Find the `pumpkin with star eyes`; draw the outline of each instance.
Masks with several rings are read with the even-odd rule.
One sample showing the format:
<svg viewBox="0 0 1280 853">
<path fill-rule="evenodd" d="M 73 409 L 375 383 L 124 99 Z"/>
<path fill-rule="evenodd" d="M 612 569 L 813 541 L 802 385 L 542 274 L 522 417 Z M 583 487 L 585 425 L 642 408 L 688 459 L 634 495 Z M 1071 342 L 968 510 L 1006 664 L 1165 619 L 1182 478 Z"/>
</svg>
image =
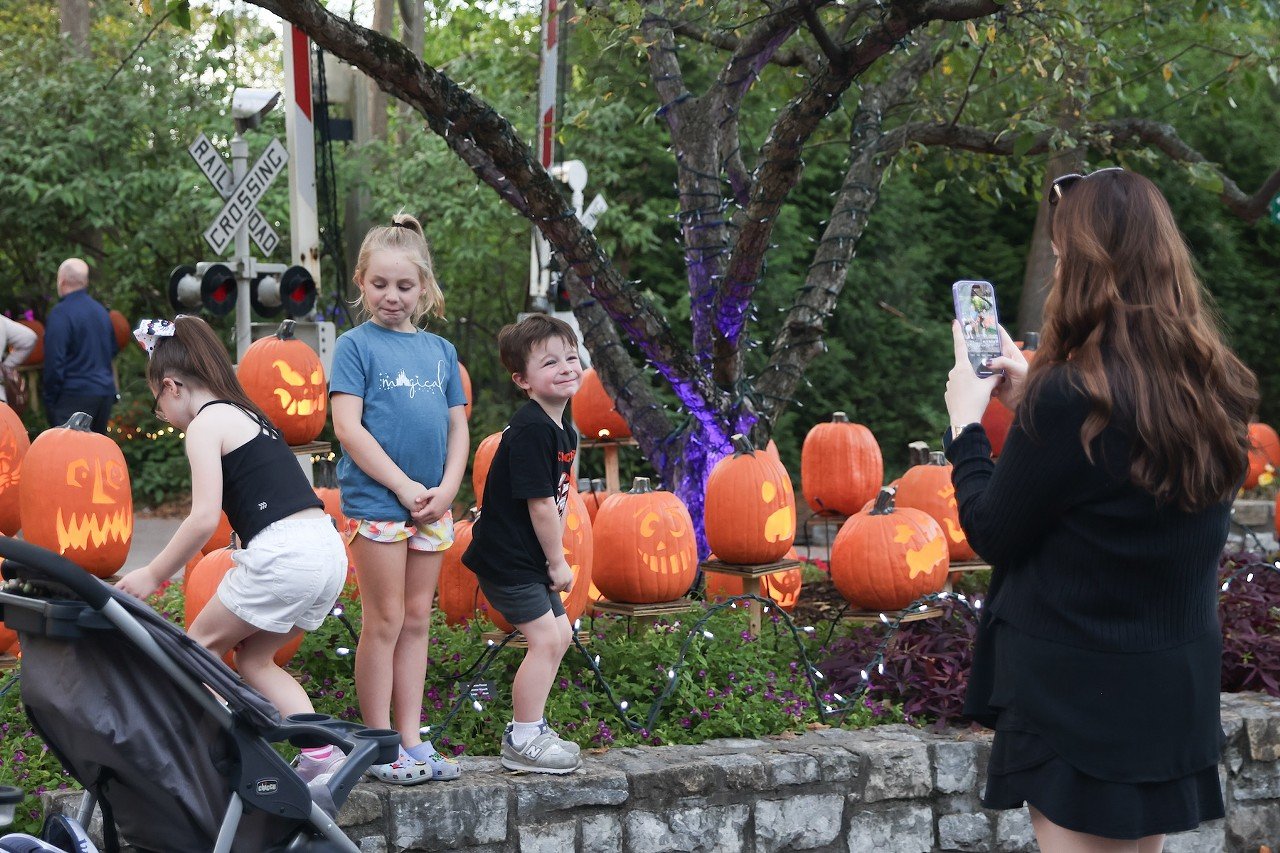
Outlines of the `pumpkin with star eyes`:
<svg viewBox="0 0 1280 853">
<path fill-rule="evenodd" d="M 214 595 L 223 577 L 234 565 L 232 547 L 223 547 L 203 556 L 195 565 L 184 573 L 184 621 L 188 631 L 197 617 Z M 297 637 L 287 642 L 272 656 L 277 666 L 285 666 L 296 654 L 305 636 L 302 632 Z M 225 654 L 223 661 L 235 670 L 234 651 Z"/>
<path fill-rule="evenodd" d="M 274 335 L 255 341 L 245 352 L 237 368 L 237 375 L 248 396 L 263 412 L 291 446 L 307 444 L 315 439 L 323 429 L 327 418 L 327 387 L 323 366 L 318 355 L 311 347 L 293 337 L 295 321 L 285 320 Z"/>
<path fill-rule="evenodd" d="M 568 494 L 568 501 L 565 512 L 565 523 L 561 546 L 574 578 L 569 591 L 559 593 L 570 625 L 574 624 L 584 613 L 588 604 L 590 591 L 593 587 L 594 547 L 593 529 L 587 508 L 580 494 L 571 489 Z M 514 630 L 513 626 L 486 601 L 482 592 L 479 597 L 489 617 L 498 629 L 507 632 Z"/>
<path fill-rule="evenodd" d="M 21 527 L 19 492 L 23 460 L 30 446 L 30 441 L 25 427 L 15 411 L 6 404 L 0 403 L 0 533 L 9 536 L 15 535 Z"/>
<path fill-rule="evenodd" d="M 799 599 L 803 574 L 802 567 L 798 566 L 791 569 L 767 575 L 761 578 L 762 591 L 782 609 L 789 613 L 793 611 Z M 704 576 L 706 580 L 705 593 L 707 600 L 720 601 L 744 594 L 744 586 L 742 578 L 718 573 L 706 572 Z M 783 556 L 784 560 L 799 560 L 799 554 L 792 548 Z M 713 561 L 717 557 L 713 553 L 708 559 Z"/>
<path fill-rule="evenodd" d="M 691 517 L 683 503 L 669 491 L 653 491 L 647 478 L 636 478 L 631 492 L 611 495 L 599 509 L 593 531 L 595 542 L 595 584 L 601 594 L 609 601 L 631 603 L 656 603 L 676 600 L 687 593 L 695 577 L 698 563 L 696 538 Z"/>
<path fill-rule="evenodd" d="M 705 533 L 708 546 L 724 562 L 734 564 L 767 564 L 780 560 L 791 547 L 796 532 L 796 514 L 794 493 L 790 478 L 781 463 L 767 452 L 757 452 L 745 435 L 737 434 L 732 437 L 735 453 L 720 460 L 707 479 L 704 511 Z"/>
<path fill-rule="evenodd" d="M 814 513 L 834 513 L 850 516 L 858 512 L 867 501 L 874 499 L 883 481 L 883 459 L 878 443 L 869 429 L 861 424 L 851 423 L 845 412 L 834 412 L 831 422 L 816 424 L 806 436 L 802 446 L 801 461 L 801 480 L 803 496 Z"/>
<path fill-rule="evenodd" d="M 589 440 L 630 438 L 631 434 L 628 424 L 618 412 L 614 402 L 605 389 L 595 369 L 590 367 L 582 373 L 580 388 L 573 397 L 572 406 L 573 419 L 581 433 Z"/>
<path fill-rule="evenodd" d="M 901 610 L 923 595 L 940 592 L 945 584 L 950 564 L 946 539 L 942 529 L 934 519 L 921 510 L 894 507 L 894 488 L 882 489 L 873 509 L 848 517 L 831 545 L 830 575 L 839 592 L 854 607 L 870 611 Z"/>
<path fill-rule="evenodd" d="M 23 462 L 24 475 L 19 484 L 20 518 L 25 540 L 60 554 L 101 579 L 110 576 L 123 566 L 127 558 L 133 536 L 133 509 L 130 478 L 122 452 L 114 441 L 91 430 L 92 417 L 78 411 L 61 427 L 46 430 L 32 442 Z"/>
<path fill-rule="evenodd" d="M 936 451 L 928 454 L 928 461 L 911 467 L 904 473 L 897 490 L 895 501 L 898 507 L 922 510 L 932 517 L 940 526 L 946 535 L 950 562 L 972 560 L 976 556 L 959 521 L 957 501 L 951 478 L 952 466 L 947 462 L 944 454 Z"/>
<path fill-rule="evenodd" d="M 472 483 L 477 507 L 482 507 L 482 499 L 488 473 L 501 441 L 502 431 L 487 435 L 477 447 L 472 464 Z"/>
</svg>

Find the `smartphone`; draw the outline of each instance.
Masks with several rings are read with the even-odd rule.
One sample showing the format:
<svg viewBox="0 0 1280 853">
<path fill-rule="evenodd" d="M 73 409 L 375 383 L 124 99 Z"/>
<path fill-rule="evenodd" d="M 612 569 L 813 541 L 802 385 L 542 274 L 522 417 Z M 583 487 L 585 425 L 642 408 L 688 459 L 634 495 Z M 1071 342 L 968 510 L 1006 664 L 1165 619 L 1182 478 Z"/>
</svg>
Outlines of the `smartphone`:
<svg viewBox="0 0 1280 853">
<path fill-rule="evenodd" d="M 953 283 L 953 300 L 956 318 L 960 324 L 965 341 L 970 362 L 978 377 L 987 377 L 996 372 L 985 365 L 989 360 L 999 356 L 1002 352 L 994 286 L 990 282 L 977 280 L 961 280 Z"/>
</svg>

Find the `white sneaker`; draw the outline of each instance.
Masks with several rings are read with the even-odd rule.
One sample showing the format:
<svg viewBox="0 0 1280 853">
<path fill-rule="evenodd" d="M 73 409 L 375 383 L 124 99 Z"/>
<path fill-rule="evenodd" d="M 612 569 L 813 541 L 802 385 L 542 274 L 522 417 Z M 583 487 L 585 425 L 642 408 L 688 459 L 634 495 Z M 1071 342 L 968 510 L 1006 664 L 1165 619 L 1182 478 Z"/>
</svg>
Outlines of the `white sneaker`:
<svg viewBox="0 0 1280 853">
<path fill-rule="evenodd" d="M 556 774 L 567 774 L 581 767 L 580 749 L 577 745 L 559 738 L 545 723 L 540 728 L 540 733 L 518 748 L 513 744 L 512 729 L 510 723 L 503 735 L 500 760 L 503 767 L 510 770 Z"/>
</svg>

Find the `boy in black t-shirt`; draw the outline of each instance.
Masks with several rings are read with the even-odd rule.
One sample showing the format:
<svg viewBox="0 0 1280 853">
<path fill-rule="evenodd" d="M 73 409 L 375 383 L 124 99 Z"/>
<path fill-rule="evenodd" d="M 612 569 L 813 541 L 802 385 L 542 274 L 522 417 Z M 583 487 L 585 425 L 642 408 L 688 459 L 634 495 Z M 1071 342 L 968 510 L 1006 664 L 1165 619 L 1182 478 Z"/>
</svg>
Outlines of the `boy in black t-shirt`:
<svg viewBox="0 0 1280 853">
<path fill-rule="evenodd" d="M 579 746 L 559 738 L 544 720 L 545 704 L 572 633 L 559 593 L 569 590 L 573 580 L 562 546 L 565 513 L 577 443 L 576 432 L 566 423 L 563 411 L 582 381 L 575 332 L 565 321 L 536 313 L 502 329 L 497 339 L 501 361 L 530 399 L 508 422 L 489 470 L 483 495 L 483 510 L 473 529 L 473 540 L 461 559 L 477 576 L 486 599 L 527 638 L 528 649 L 513 681 L 513 720 L 502 737 L 501 764 L 508 769 L 561 774 L 572 772 L 581 765 Z"/>
</svg>

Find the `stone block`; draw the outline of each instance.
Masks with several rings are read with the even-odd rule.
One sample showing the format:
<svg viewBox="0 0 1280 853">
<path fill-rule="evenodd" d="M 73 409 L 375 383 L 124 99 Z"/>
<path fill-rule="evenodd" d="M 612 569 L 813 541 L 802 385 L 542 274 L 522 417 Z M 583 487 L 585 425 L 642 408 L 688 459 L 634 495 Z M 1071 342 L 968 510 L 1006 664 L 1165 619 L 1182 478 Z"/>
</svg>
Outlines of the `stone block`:
<svg viewBox="0 0 1280 853">
<path fill-rule="evenodd" d="M 773 853 L 780 850 L 802 850 L 823 847 L 835 841 L 842 827 L 843 797 L 838 794 L 824 795 L 800 795 L 781 800 L 761 800 L 755 806 L 755 836 L 757 853 Z"/>
<path fill-rule="evenodd" d="M 385 812 L 385 803 L 383 797 L 372 785 L 356 785 L 336 817 L 336 823 L 341 827 L 354 827 L 380 820 Z"/>
<path fill-rule="evenodd" d="M 534 774 L 512 778 L 509 783 L 514 791 L 517 817 L 522 820 L 531 817 L 535 818 L 554 811 L 591 806 L 619 806 L 627 801 L 630 791 L 627 775 L 620 770 L 593 763 L 572 774 L 557 776 Z"/>
<path fill-rule="evenodd" d="M 519 827 L 519 850 L 523 853 L 562 853 L 575 850 L 576 842 L 577 825 L 574 820 L 560 822 L 528 825 Z"/>
<path fill-rule="evenodd" d="M 811 756 L 818 763 L 818 773 L 820 781 L 828 783 L 837 782 L 848 783 L 857 781 L 862 775 L 862 757 L 839 746 L 809 743 L 792 750 Z"/>
<path fill-rule="evenodd" d="M 1164 853 L 1227 853 L 1226 823 L 1223 819 L 1202 824 L 1197 830 L 1167 835 L 1163 849 Z"/>
<path fill-rule="evenodd" d="M 739 752 L 766 749 L 770 746 L 766 741 L 750 738 L 719 738 L 706 741 L 702 744 L 707 750 L 717 752 Z"/>
<path fill-rule="evenodd" d="M 917 740 L 902 740 L 866 741 L 856 746 L 855 750 L 867 759 L 864 801 L 868 803 L 891 799 L 902 799 L 927 796 L 933 784 L 933 775 L 926 744 Z"/>
<path fill-rule="evenodd" d="M 624 849 L 630 851 L 683 851 L 687 853 L 739 853 L 746 848 L 745 837 L 745 826 L 751 814 L 747 805 L 708 806 L 696 805 L 659 811 L 635 810 L 624 815 Z"/>
<path fill-rule="evenodd" d="M 1280 762 L 1254 762 L 1245 762 L 1231 780 L 1232 797 L 1236 800 L 1249 800 L 1280 799 Z"/>
<path fill-rule="evenodd" d="M 1234 804 L 1229 807 L 1226 821 L 1229 840 L 1233 849 L 1252 851 L 1263 845 L 1274 845 L 1280 837 L 1280 805 L 1272 803 L 1254 805 Z"/>
<path fill-rule="evenodd" d="M 972 792 L 977 782 L 977 743 L 961 741 L 943 741 L 933 745 L 935 776 L 934 784 L 937 791 L 948 794 Z"/>
<path fill-rule="evenodd" d="M 606 812 L 581 818 L 581 853 L 623 853 L 622 842 L 622 822 L 619 814 Z"/>
<path fill-rule="evenodd" d="M 794 752 L 767 752 L 756 755 L 766 768 L 771 785 L 776 786 L 806 784 L 818 781 L 820 777 L 818 761 L 810 755 Z"/>
<path fill-rule="evenodd" d="M 995 849 L 1001 853 L 1031 853 L 1038 850 L 1033 828 L 1028 811 L 1024 808 L 1013 810 L 1003 810 L 996 813 L 996 844 Z"/>
<path fill-rule="evenodd" d="M 1250 756 L 1253 760 L 1274 762 L 1280 759 L 1280 712 L 1267 715 L 1251 716 L 1244 718 L 1244 726 L 1248 740 Z"/>
<path fill-rule="evenodd" d="M 768 783 L 767 774 L 764 763 L 755 755 L 750 753 L 731 753 L 718 756 L 714 758 L 724 775 L 724 786 L 731 790 L 766 790 Z"/>
<path fill-rule="evenodd" d="M 471 782 L 464 776 L 459 780 L 447 784 L 429 785 L 429 791 L 420 791 L 413 787 L 392 790 L 388 796 L 390 846 L 395 851 L 449 849 L 500 842 L 506 838 L 507 832 L 509 786 L 498 782 Z"/>
<path fill-rule="evenodd" d="M 621 750 L 623 754 L 616 757 L 608 755 L 607 768 L 625 774 L 633 800 L 667 802 L 709 794 L 722 789 L 724 774 L 716 763 L 718 756 L 708 755 L 701 759 L 686 751 L 644 750 Z"/>
<path fill-rule="evenodd" d="M 988 816 L 982 813 L 945 814 L 938 819 L 938 842 L 940 850 L 949 851 L 986 851 L 990 849 L 992 831 L 991 822 Z"/>
<path fill-rule="evenodd" d="M 847 853 L 869 853 L 873 851 L 891 851 L 895 853 L 930 853 L 934 845 L 932 810 L 928 806 L 920 804 L 896 804 L 872 808 L 863 807 L 862 803 L 850 798 L 849 803 L 853 810 L 847 837 Z"/>
<path fill-rule="evenodd" d="M 387 853 L 386 839 L 382 837 L 371 836 L 362 838 L 358 842 L 361 853 Z"/>
</svg>

